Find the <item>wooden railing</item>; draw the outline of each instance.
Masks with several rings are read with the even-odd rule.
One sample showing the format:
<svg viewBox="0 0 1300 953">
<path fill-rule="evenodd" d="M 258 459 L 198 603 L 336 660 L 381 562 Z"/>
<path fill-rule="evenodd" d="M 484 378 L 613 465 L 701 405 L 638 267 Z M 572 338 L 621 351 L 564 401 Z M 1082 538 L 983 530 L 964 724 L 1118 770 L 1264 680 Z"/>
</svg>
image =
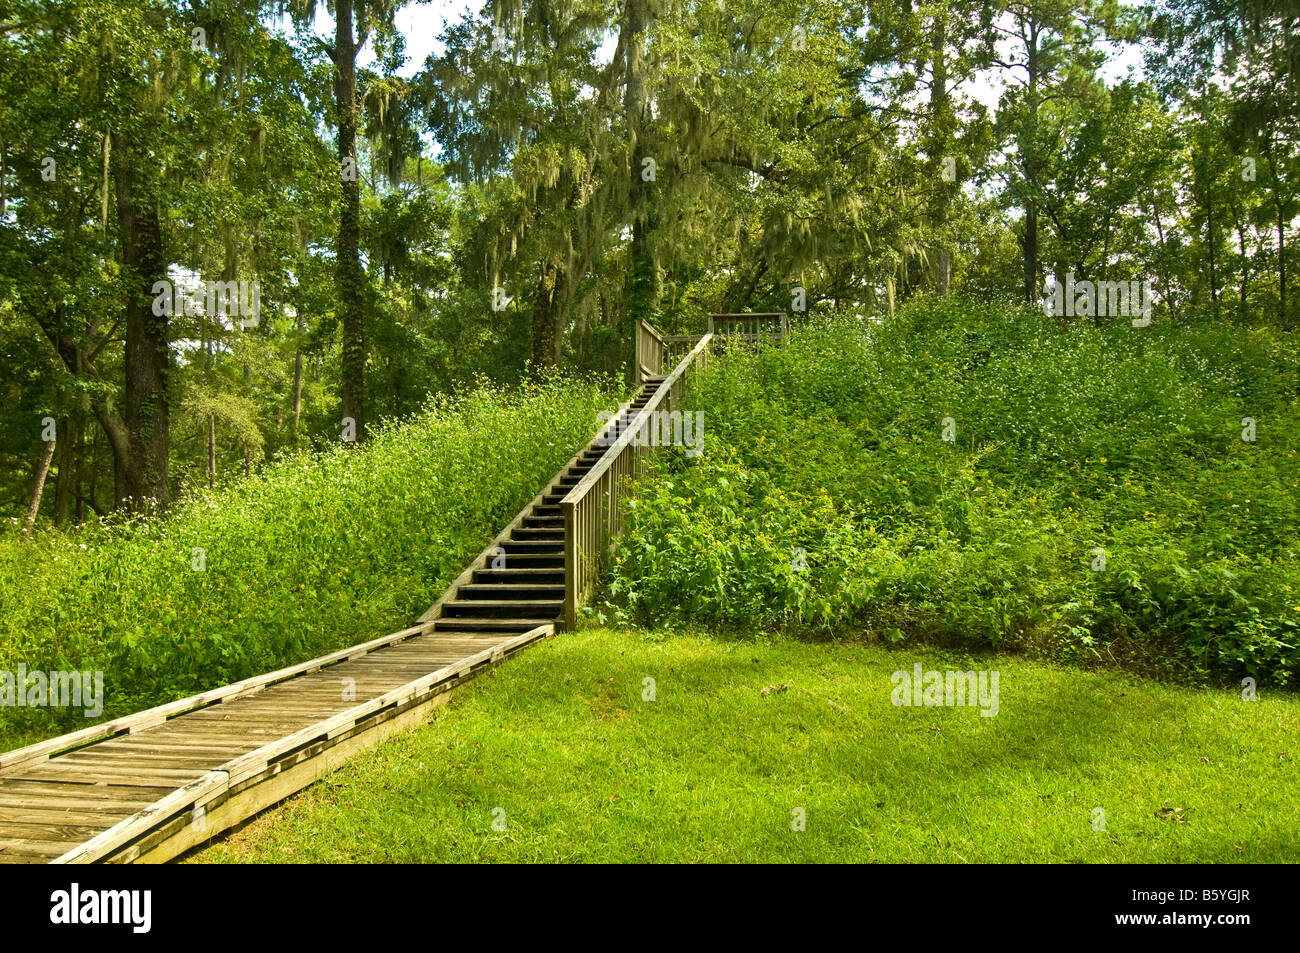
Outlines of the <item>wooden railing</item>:
<svg viewBox="0 0 1300 953">
<path fill-rule="evenodd" d="M 628 481 L 640 475 L 646 454 L 652 449 L 653 431 L 662 420 L 658 413 L 682 411 L 688 372 L 704 364 L 713 336 L 710 332 L 699 338 L 658 387 L 644 407 L 628 421 L 628 425 L 593 467 L 568 493 L 561 502 L 565 523 L 565 579 L 564 624 L 571 631 L 576 625 L 578 610 L 588 597 L 608 559 L 614 542 L 622 533 Z M 645 376 L 653 377 L 662 372 L 662 364 L 645 365 Z M 656 347 L 663 349 L 665 339 L 651 329 Z M 645 352 L 638 352 L 638 377 L 642 374 L 641 359 Z M 642 339 L 638 330 L 638 347 Z"/>
<path fill-rule="evenodd" d="M 708 330 L 720 338 L 738 336 L 749 341 L 784 338 L 788 331 L 788 319 L 785 313 L 730 314 L 711 314 L 708 319 Z"/>
<path fill-rule="evenodd" d="M 700 339 L 700 335 L 662 335 L 664 351 L 663 368 L 674 368 L 686 354 L 690 352 Z"/>
<path fill-rule="evenodd" d="M 661 374 L 665 361 L 665 338 L 645 320 L 638 320 L 635 343 L 635 358 L 636 380 L 639 384 L 646 379 Z"/>
</svg>

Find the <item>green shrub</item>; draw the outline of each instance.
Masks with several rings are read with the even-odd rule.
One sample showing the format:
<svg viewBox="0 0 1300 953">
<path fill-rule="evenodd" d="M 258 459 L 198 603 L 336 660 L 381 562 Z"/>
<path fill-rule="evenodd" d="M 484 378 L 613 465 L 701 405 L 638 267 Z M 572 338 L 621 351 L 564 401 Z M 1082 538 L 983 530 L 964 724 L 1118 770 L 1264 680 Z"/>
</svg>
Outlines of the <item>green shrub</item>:
<svg viewBox="0 0 1300 953">
<path fill-rule="evenodd" d="M 1063 324 L 1037 310 L 950 299 L 913 302 L 887 323 L 841 318 L 808 321 L 780 348 L 736 348 L 714 361 L 696 384 L 693 404 L 706 412 L 703 457 L 662 456 L 642 490 L 615 561 L 604 611 L 646 623 L 675 620 L 754 628 L 775 624 L 837 631 L 864 626 L 880 637 L 941 639 L 1030 648 L 1083 662 L 1122 657 L 1163 674 L 1200 678 L 1212 672 L 1286 685 L 1300 669 L 1299 413 L 1300 367 L 1295 336 L 1208 322 L 1191 325 Z M 1242 440 L 1244 417 L 1256 420 L 1256 441 Z M 955 421 L 956 442 L 942 440 L 942 420 Z"/>
</svg>

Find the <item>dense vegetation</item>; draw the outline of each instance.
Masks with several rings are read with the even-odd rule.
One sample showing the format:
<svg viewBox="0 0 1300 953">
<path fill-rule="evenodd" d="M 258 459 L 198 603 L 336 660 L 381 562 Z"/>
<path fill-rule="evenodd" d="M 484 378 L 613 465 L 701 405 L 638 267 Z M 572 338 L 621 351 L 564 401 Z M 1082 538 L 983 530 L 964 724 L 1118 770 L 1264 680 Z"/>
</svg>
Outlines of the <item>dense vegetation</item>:
<svg viewBox="0 0 1300 953">
<path fill-rule="evenodd" d="M 481 387 L 459 398 L 436 400 L 410 422 L 378 430 L 365 448 L 289 455 L 259 475 L 193 497 L 164 520 L 143 518 L 129 524 L 44 534 L 25 544 L 12 537 L 0 541 L 0 670 L 103 670 L 107 718 L 309 658 L 398 629 L 429 606 L 446 586 L 596 429 L 598 412 L 614 399 L 594 383 L 560 379 L 508 393 Z M 23 739 L 86 725 L 79 709 L 0 707 L 0 750 Z"/>
<path fill-rule="evenodd" d="M 758 630 L 781 624 L 854 634 L 861 627 L 892 643 L 934 637 L 982 646 L 1031 647 L 1065 659 L 1130 661 L 1146 669 L 1180 676 L 1251 675 L 1261 684 L 1292 685 L 1300 674 L 1300 343 L 1295 336 L 1211 320 L 1134 328 L 1129 321 L 1063 325 L 1037 309 L 948 299 L 920 299 L 886 322 L 828 320 L 803 326 L 783 349 L 734 349 L 702 375 L 693 400 L 706 409 L 704 455 L 661 457 L 657 475 L 644 484 L 616 565 L 605 612 L 653 626 L 690 621 Z"/>
</svg>

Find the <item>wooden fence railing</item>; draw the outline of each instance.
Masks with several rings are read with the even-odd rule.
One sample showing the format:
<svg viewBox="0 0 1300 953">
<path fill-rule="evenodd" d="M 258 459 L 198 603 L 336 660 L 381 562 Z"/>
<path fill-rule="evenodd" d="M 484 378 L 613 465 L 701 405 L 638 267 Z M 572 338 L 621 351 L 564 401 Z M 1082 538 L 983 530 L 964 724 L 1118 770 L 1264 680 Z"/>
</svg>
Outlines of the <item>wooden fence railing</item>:
<svg viewBox="0 0 1300 953">
<path fill-rule="evenodd" d="M 635 341 L 635 359 L 636 379 L 639 384 L 646 379 L 661 374 L 665 363 L 665 338 L 645 320 L 638 320 Z"/>
<path fill-rule="evenodd" d="M 788 319 L 785 313 L 730 314 L 711 314 L 708 319 L 708 331 L 720 337 L 740 336 L 749 341 L 784 338 L 788 331 Z"/>
<path fill-rule="evenodd" d="M 651 451 L 654 438 L 664 419 L 662 413 L 682 412 L 688 372 L 704 364 L 713 337 L 712 333 L 700 336 L 655 391 L 649 400 L 587 474 L 560 501 L 565 523 L 565 577 L 564 624 L 569 631 L 576 627 L 577 612 L 589 595 L 607 561 L 613 544 L 621 533 L 625 516 L 626 483 L 641 473 L 645 455 Z M 638 330 L 638 376 L 655 377 L 663 372 L 664 337 L 651 329 L 645 338 L 647 350 L 641 351 L 641 326 Z M 659 353 L 661 363 L 641 365 L 642 358 L 653 353 Z"/>
</svg>

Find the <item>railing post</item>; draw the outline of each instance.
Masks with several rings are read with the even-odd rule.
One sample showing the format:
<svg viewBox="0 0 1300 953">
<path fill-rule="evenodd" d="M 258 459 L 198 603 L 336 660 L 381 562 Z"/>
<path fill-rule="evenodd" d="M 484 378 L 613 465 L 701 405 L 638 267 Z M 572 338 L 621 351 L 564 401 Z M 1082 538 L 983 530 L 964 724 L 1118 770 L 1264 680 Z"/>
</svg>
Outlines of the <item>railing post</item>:
<svg viewBox="0 0 1300 953">
<path fill-rule="evenodd" d="M 642 371 L 642 353 L 643 347 L 642 342 L 643 336 L 642 321 L 638 318 L 634 336 L 634 366 L 636 383 L 640 386 L 643 382 Z"/>
<path fill-rule="evenodd" d="M 575 504 L 562 501 L 565 529 L 564 567 L 565 577 L 564 622 L 567 631 L 574 631 L 576 627 L 576 616 L 578 600 L 578 584 L 579 562 L 578 530 Z"/>
</svg>

